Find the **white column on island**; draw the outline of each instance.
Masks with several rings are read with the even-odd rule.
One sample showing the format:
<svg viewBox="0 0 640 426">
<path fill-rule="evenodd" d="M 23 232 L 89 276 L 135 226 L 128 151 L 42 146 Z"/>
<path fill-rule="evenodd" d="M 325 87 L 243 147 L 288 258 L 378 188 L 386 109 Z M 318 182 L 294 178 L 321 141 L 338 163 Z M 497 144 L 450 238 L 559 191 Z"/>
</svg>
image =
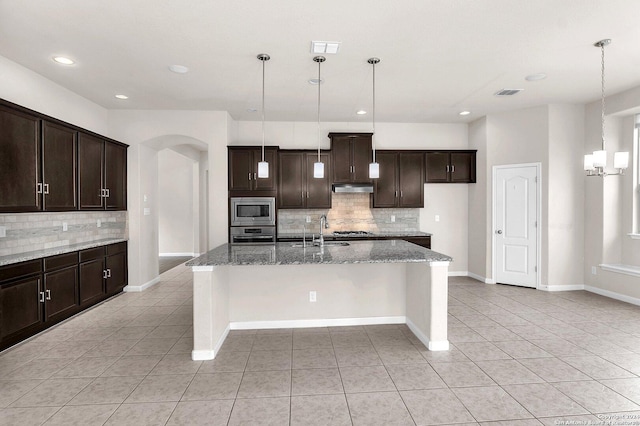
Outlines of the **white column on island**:
<svg viewBox="0 0 640 426">
<path fill-rule="evenodd" d="M 192 355 L 192 360 L 210 360 L 215 358 L 229 331 L 229 291 L 228 268 L 216 266 L 196 266 L 192 268 L 194 276 L 193 292 L 194 344 Z"/>
<path fill-rule="evenodd" d="M 407 324 L 414 334 L 432 351 L 445 351 L 450 349 L 447 334 L 448 278 L 448 261 L 433 261 L 426 263 L 407 263 L 407 299 L 406 312 Z"/>
</svg>

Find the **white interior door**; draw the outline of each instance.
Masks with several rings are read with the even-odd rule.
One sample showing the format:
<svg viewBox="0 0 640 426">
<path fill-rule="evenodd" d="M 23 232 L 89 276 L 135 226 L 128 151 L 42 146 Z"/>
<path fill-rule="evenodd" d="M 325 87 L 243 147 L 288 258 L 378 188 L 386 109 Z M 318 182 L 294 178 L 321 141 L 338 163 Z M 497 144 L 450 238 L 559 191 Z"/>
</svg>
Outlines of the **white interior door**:
<svg viewBox="0 0 640 426">
<path fill-rule="evenodd" d="M 496 282 L 500 283 L 530 287 L 536 287 L 538 270 L 537 262 L 538 244 L 537 227 L 538 221 L 538 168 L 535 164 L 525 166 L 497 167 L 494 172 L 495 184 L 494 210 L 495 214 L 494 242 L 496 261 Z"/>
</svg>

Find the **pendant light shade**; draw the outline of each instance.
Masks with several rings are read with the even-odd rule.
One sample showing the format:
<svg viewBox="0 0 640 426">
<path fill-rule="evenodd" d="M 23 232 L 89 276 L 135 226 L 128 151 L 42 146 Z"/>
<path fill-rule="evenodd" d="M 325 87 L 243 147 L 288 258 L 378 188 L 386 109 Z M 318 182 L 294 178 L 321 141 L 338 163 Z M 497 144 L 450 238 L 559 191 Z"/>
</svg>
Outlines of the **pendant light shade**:
<svg viewBox="0 0 640 426">
<path fill-rule="evenodd" d="M 318 86 L 317 109 L 317 153 L 318 155 L 317 160 L 314 164 L 313 175 L 314 178 L 324 178 L 324 163 L 321 162 L 320 153 L 320 116 L 321 94 L 321 63 L 327 59 L 322 56 L 317 56 L 313 58 L 314 62 L 318 63 Z"/>
<path fill-rule="evenodd" d="M 374 179 L 380 177 L 379 164 L 376 160 L 375 139 L 375 108 L 376 104 L 375 95 L 375 65 L 381 62 L 379 58 L 374 57 L 367 60 L 368 63 L 372 65 L 373 69 L 372 100 L 373 105 L 372 110 L 372 121 L 373 127 L 372 142 L 373 154 L 372 163 L 369 164 L 369 178 Z"/>
<path fill-rule="evenodd" d="M 262 63 L 262 127 L 262 161 L 258 162 L 258 167 L 257 178 L 269 178 L 269 164 L 265 160 L 265 129 L 265 109 L 264 105 L 265 93 L 265 62 L 271 59 L 268 54 L 260 54 L 256 56 Z"/>
<path fill-rule="evenodd" d="M 587 173 L 587 176 L 597 176 L 604 177 L 608 175 L 620 175 L 624 174 L 624 170 L 628 168 L 629 156 L 629 152 L 616 152 L 614 155 L 614 167 L 618 172 L 610 173 L 605 170 L 607 162 L 607 154 L 605 146 L 605 64 L 604 55 L 605 47 L 611 43 L 611 39 L 604 39 L 593 44 L 601 49 L 601 143 L 602 149 L 593 152 L 584 156 L 584 169 Z"/>
</svg>

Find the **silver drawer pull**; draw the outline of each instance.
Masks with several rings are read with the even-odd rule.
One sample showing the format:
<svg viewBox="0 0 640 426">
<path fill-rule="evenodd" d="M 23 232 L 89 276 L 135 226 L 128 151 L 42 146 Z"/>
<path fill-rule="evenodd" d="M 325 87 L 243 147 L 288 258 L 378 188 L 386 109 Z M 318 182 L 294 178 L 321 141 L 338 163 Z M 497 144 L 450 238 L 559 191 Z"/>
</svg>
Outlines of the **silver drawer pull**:
<svg viewBox="0 0 640 426">
<path fill-rule="evenodd" d="M 43 184 L 41 183 L 37 183 L 36 188 L 36 193 L 38 194 L 42 194 L 43 192 Z"/>
<path fill-rule="evenodd" d="M 51 290 L 47 289 L 46 292 L 46 300 L 51 300 Z"/>
<path fill-rule="evenodd" d="M 39 292 L 39 302 L 44 303 L 45 299 L 45 293 L 43 292 Z"/>
<path fill-rule="evenodd" d="M 45 194 L 49 194 L 49 184 L 46 184 L 45 182 L 44 187 L 43 193 Z"/>
<path fill-rule="evenodd" d="M 103 279 L 106 279 L 107 277 L 107 270 L 103 270 Z"/>
</svg>

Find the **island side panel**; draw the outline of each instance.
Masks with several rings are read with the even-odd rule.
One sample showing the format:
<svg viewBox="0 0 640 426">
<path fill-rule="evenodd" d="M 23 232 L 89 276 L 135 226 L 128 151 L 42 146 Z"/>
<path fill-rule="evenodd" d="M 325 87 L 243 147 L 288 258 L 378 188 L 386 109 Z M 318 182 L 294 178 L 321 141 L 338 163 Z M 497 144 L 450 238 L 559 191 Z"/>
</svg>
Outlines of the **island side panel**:
<svg viewBox="0 0 640 426">
<path fill-rule="evenodd" d="M 281 265 L 247 266 L 234 266 L 230 268 L 230 314 L 231 328 L 268 328 L 389 323 L 405 323 L 406 307 L 405 264 L 400 263 L 368 263 L 362 264 Z M 316 291 L 317 302 L 310 302 L 310 291 Z"/>
<path fill-rule="evenodd" d="M 229 331 L 229 290 L 228 273 L 229 267 L 219 266 L 209 266 L 199 267 L 193 267 L 194 279 L 193 289 L 194 295 L 193 300 L 194 314 L 194 345 L 192 353 L 192 360 L 207 360 L 214 359 Z"/>
<path fill-rule="evenodd" d="M 448 281 L 448 268 L 449 262 L 431 262 L 426 264 L 420 263 L 410 263 L 406 264 L 407 302 L 407 324 L 418 338 L 432 351 L 449 350 L 449 344 L 447 334 Z"/>
</svg>

